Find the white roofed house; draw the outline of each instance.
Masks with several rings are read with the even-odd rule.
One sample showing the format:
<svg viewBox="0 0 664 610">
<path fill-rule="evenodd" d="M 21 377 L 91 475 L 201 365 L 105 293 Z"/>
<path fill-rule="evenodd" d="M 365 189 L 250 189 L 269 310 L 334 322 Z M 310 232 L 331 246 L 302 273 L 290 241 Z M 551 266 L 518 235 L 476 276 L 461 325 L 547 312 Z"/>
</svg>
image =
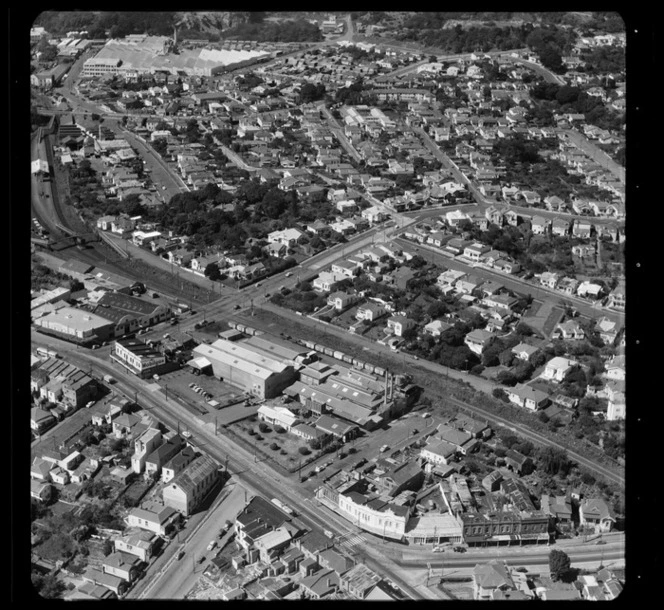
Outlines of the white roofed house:
<svg viewBox="0 0 664 610">
<path fill-rule="evenodd" d="M 570 221 L 562 218 L 555 218 L 551 224 L 551 230 L 553 235 L 559 236 L 563 237 L 569 234 L 570 226 Z"/>
<path fill-rule="evenodd" d="M 333 307 L 338 311 L 342 311 L 352 304 L 358 299 L 357 295 L 351 294 L 341 291 L 337 291 L 332 293 L 328 297 L 327 304 Z"/>
<path fill-rule="evenodd" d="M 347 278 L 347 276 L 341 273 L 332 271 L 321 271 L 317 277 L 313 279 L 312 286 L 316 291 L 327 292 L 335 289 L 338 283 Z"/>
<path fill-rule="evenodd" d="M 379 302 L 372 302 L 359 306 L 355 316 L 359 320 L 374 321 L 387 313 L 387 308 Z"/>
<path fill-rule="evenodd" d="M 290 248 L 300 241 L 305 235 L 305 233 L 295 228 L 290 228 L 284 230 L 271 232 L 267 236 L 267 240 L 271 243 L 278 242 Z"/>
<path fill-rule="evenodd" d="M 511 349 L 515 356 L 521 360 L 528 361 L 533 355 L 539 351 L 539 348 L 525 343 L 520 343 Z"/>
<path fill-rule="evenodd" d="M 391 330 L 397 337 L 402 337 L 405 332 L 409 329 L 416 327 L 416 322 L 406 317 L 407 316 L 398 315 L 390 317 L 387 321 L 387 328 Z"/>
<path fill-rule="evenodd" d="M 552 338 L 558 338 L 568 340 L 581 340 L 585 338 L 585 332 L 577 321 L 570 319 L 564 322 L 557 324 L 552 334 Z"/>
<path fill-rule="evenodd" d="M 584 281 L 579 284 L 577 290 L 577 294 L 581 297 L 583 297 L 591 299 L 596 300 L 602 297 L 604 293 L 604 287 L 600 284 L 595 283 L 588 281 Z"/>
<path fill-rule="evenodd" d="M 539 280 L 541 285 L 551 289 L 555 289 L 560 279 L 559 274 L 551 272 L 543 272 L 540 276 Z"/>
<path fill-rule="evenodd" d="M 545 364 L 545 368 L 541 376 L 545 379 L 561 382 L 567 374 L 573 367 L 578 365 L 578 362 L 564 357 L 555 357 Z"/>
<path fill-rule="evenodd" d="M 474 262 L 478 262 L 482 255 L 490 251 L 492 249 L 488 246 L 477 242 L 474 242 L 464 248 L 463 255 L 466 258 Z"/>
<path fill-rule="evenodd" d="M 268 405 L 261 405 L 258 410 L 257 414 L 259 419 L 274 425 L 278 425 L 290 431 L 292 427 L 300 423 L 300 418 L 286 407 L 272 407 Z"/>
<path fill-rule="evenodd" d="M 541 216 L 536 215 L 531 218 L 531 230 L 533 234 L 537 235 L 541 235 L 546 233 L 551 225 L 552 221 L 546 218 Z"/>
</svg>

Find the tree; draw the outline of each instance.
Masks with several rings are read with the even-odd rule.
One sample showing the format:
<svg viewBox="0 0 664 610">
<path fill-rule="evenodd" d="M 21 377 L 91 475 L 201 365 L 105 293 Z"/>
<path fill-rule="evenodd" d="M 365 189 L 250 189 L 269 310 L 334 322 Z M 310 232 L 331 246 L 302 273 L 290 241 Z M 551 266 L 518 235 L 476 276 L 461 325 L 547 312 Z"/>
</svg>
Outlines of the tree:
<svg viewBox="0 0 664 610">
<path fill-rule="evenodd" d="M 215 262 L 210 262 L 206 267 L 204 271 L 204 275 L 210 280 L 215 281 L 219 279 L 221 274 L 218 264 Z"/>
<path fill-rule="evenodd" d="M 572 464 L 565 450 L 555 447 L 548 446 L 538 450 L 538 456 L 542 470 L 546 473 L 552 475 L 558 474 L 562 476 L 566 476 L 570 469 Z"/>
<path fill-rule="evenodd" d="M 571 561 L 568 555 L 563 551 L 554 548 L 549 555 L 549 564 L 551 577 L 553 581 L 564 581 L 568 580 L 571 572 Z"/>
</svg>

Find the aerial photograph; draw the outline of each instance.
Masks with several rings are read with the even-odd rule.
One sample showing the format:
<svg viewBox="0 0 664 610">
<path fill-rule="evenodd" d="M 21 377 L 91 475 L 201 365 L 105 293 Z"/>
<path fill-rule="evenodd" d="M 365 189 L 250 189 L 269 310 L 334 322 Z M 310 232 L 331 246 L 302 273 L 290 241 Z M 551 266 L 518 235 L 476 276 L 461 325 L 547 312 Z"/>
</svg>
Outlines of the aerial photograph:
<svg viewBox="0 0 664 610">
<path fill-rule="evenodd" d="M 19 34 L 31 54 L 23 70 L 29 118 L 30 193 L 29 300 L 29 395 L 29 452 L 11 473 L 30 487 L 26 576 L 35 596 L 49 600 L 346 600 L 350 601 L 615 600 L 626 587 L 626 289 L 626 22 L 618 12 L 206 11 L 71 11 L 41 11 Z"/>
</svg>

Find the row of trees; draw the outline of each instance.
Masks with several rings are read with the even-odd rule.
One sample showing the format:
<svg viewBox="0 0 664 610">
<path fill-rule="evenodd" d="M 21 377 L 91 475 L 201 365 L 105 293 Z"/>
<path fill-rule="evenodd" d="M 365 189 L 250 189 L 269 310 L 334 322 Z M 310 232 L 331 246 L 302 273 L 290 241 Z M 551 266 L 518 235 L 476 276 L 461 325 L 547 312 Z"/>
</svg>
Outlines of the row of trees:
<svg viewBox="0 0 664 610">
<path fill-rule="evenodd" d="M 277 22 L 262 21 L 258 23 L 250 22 L 240 24 L 224 32 L 225 38 L 235 38 L 241 40 L 250 40 L 262 42 L 318 42 L 324 39 L 318 24 L 313 24 L 304 19 Z"/>
</svg>

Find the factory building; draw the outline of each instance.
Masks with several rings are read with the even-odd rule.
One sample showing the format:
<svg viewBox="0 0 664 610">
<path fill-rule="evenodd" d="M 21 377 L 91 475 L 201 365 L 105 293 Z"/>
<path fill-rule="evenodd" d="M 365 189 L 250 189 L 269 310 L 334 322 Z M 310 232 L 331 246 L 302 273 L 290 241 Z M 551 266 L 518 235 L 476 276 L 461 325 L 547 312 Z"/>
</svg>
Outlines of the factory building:
<svg viewBox="0 0 664 610">
<path fill-rule="evenodd" d="M 219 339 L 210 345 L 202 344 L 194 348 L 192 355 L 199 364 L 207 361 L 211 367 L 214 376 L 259 398 L 271 398 L 279 395 L 283 389 L 295 381 L 296 372 L 292 364 L 288 364 L 280 358 L 268 356 L 264 350 L 246 342 L 234 342 L 223 339 Z"/>
</svg>

